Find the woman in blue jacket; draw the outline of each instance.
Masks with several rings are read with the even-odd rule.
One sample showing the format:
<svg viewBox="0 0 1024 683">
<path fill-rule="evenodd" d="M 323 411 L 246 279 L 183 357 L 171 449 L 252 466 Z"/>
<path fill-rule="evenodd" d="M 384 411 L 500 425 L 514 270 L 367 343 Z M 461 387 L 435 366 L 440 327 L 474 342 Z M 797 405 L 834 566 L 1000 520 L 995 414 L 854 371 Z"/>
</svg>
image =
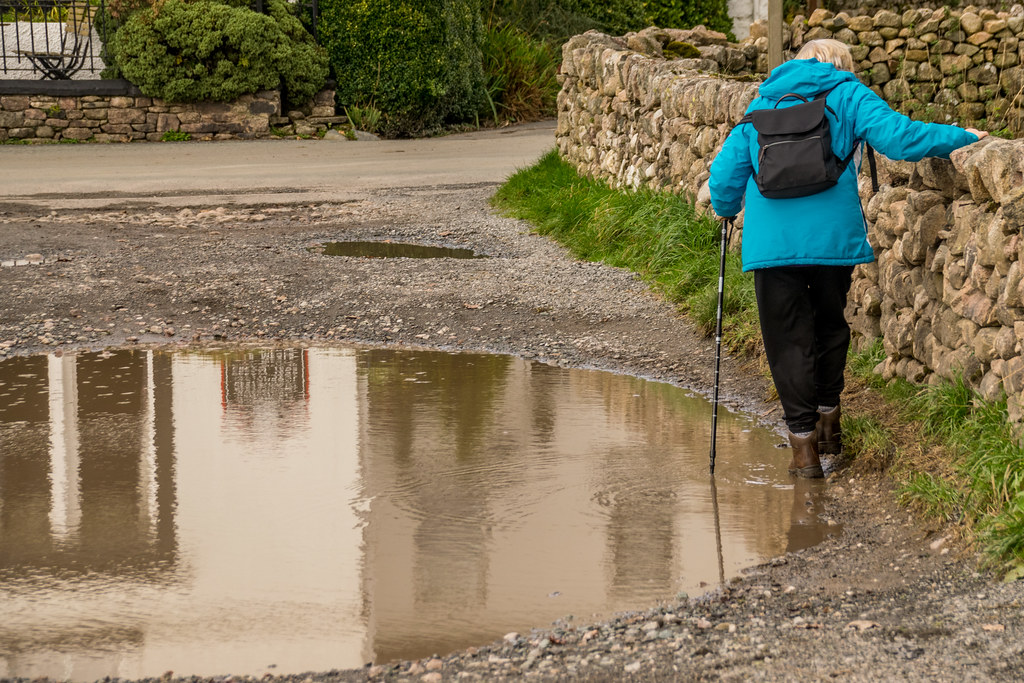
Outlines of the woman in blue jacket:
<svg viewBox="0 0 1024 683">
<path fill-rule="evenodd" d="M 874 260 L 856 183 L 859 158 L 849 164 L 835 185 L 814 195 L 784 199 L 769 199 L 761 194 L 754 179 L 758 169 L 758 133 L 751 124 L 735 126 L 711 166 L 710 188 L 712 205 L 718 216 L 733 217 L 745 206 L 742 248 L 743 271 L 753 271 L 761 330 L 771 373 L 784 411 L 794 458 L 788 471 L 802 477 L 823 477 L 819 453 L 838 453 L 841 447 L 839 402 L 851 330 L 843 315 L 854 265 Z M 790 106 L 801 101 L 795 98 L 779 99 L 792 92 L 810 100 L 824 92 L 834 154 L 842 160 L 864 141 L 888 158 L 916 161 L 929 156 L 947 157 L 951 151 L 984 137 L 984 132 L 947 125 L 916 122 L 897 112 L 856 78 L 849 48 L 838 40 L 824 39 L 807 42 L 794 59 L 774 69 L 747 111 Z"/>
</svg>

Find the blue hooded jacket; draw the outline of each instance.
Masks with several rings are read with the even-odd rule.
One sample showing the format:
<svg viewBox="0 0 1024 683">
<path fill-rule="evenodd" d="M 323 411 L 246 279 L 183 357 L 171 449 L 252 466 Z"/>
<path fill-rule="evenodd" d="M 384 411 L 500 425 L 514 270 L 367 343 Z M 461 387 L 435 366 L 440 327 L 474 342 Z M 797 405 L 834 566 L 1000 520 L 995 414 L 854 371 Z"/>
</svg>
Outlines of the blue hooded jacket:
<svg viewBox="0 0 1024 683">
<path fill-rule="evenodd" d="M 758 190 L 755 181 L 758 153 L 757 131 L 747 123 L 733 128 L 711 166 L 710 185 L 712 207 L 719 216 L 736 216 L 746 199 L 742 249 L 743 270 L 795 265 L 853 265 L 872 261 L 875 257 L 867 239 L 867 231 L 858 193 L 856 163 L 850 163 L 835 186 L 814 195 L 788 199 L 766 199 Z M 863 141 L 890 159 L 917 161 L 929 156 L 947 157 L 952 150 L 977 141 L 977 135 L 955 126 L 917 122 L 897 112 L 849 72 L 840 70 L 830 63 L 811 60 L 792 60 L 777 67 L 759 89 L 759 97 L 753 101 L 747 111 L 774 107 L 782 95 L 796 93 L 809 99 L 831 89 L 826 98 L 830 123 L 833 152 L 842 159 Z M 797 98 L 787 98 L 778 108 L 800 103 Z"/>
</svg>

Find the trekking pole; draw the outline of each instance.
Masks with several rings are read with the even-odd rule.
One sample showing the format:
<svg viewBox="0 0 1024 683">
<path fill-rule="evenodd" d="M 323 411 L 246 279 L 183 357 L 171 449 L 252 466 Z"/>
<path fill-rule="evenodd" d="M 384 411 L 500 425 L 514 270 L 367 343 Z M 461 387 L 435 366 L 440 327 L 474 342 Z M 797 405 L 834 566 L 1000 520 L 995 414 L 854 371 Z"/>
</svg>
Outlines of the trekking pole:
<svg viewBox="0 0 1024 683">
<path fill-rule="evenodd" d="M 727 247 L 730 234 L 729 228 L 733 226 L 734 217 L 723 218 L 721 223 L 720 258 L 720 270 L 719 274 L 715 341 L 716 345 L 713 393 L 713 402 L 711 433 L 710 462 L 710 474 L 714 474 L 716 451 L 716 441 L 719 395 L 719 388 L 724 298 L 724 283 Z"/>
<path fill-rule="evenodd" d="M 719 575 L 719 581 L 721 586 L 725 586 L 724 558 L 722 544 L 721 528 L 720 521 L 716 482 L 714 477 L 710 477 L 711 496 L 713 509 L 717 554 Z"/>
</svg>

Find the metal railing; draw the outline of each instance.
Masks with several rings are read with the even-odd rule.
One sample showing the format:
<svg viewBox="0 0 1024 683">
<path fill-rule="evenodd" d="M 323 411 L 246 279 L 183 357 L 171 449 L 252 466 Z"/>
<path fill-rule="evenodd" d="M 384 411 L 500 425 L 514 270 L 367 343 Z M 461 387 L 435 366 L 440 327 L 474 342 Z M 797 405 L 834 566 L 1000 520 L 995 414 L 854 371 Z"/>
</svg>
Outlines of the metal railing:
<svg viewBox="0 0 1024 683">
<path fill-rule="evenodd" d="M 104 11 L 104 0 L 0 0 L 0 79 L 51 79 L 55 80 L 80 79 L 97 79 L 105 66 L 101 54 L 104 37 L 100 35 L 100 25 L 97 21 Z"/>
<path fill-rule="evenodd" d="M 103 46 L 108 40 L 107 32 L 113 30 L 114 23 L 105 12 L 105 0 L 0 0 L 0 79 L 26 79 L 81 80 L 98 79 L 105 68 Z M 299 18 L 318 42 L 318 0 L 288 0 L 297 7 Z M 265 13 L 264 0 L 252 0 L 252 10 Z"/>
</svg>

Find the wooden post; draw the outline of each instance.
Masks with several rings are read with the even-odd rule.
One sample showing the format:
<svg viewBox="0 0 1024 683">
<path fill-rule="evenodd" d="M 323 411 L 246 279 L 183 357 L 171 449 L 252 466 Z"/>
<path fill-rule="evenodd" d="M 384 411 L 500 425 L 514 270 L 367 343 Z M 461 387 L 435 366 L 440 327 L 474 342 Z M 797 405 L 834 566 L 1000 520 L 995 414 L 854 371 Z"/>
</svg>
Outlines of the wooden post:
<svg viewBox="0 0 1024 683">
<path fill-rule="evenodd" d="M 783 0 L 768 0 L 768 61 L 769 71 L 782 64 L 783 22 Z"/>
</svg>

